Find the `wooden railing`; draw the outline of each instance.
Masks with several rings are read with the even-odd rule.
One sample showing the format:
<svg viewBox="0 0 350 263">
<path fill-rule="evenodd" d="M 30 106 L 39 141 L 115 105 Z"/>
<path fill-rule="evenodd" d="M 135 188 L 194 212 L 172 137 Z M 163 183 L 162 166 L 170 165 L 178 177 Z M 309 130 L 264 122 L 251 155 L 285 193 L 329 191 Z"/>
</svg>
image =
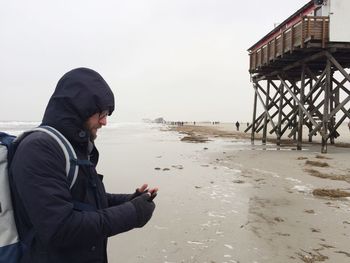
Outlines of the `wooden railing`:
<svg viewBox="0 0 350 263">
<path fill-rule="evenodd" d="M 250 70 L 258 69 L 260 67 L 268 64 L 277 58 L 282 57 L 285 53 L 290 52 L 297 48 L 304 48 L 306 43 L 312 40 L 320 41 L 322 49 L 323 47 L 324 49 L 329 39 L 329 17 L 318 17 L 306 16 L 299 22 L 291 27 L 287 28 L 267 43 L 261 47 L 255 50 L 252 50 L 250 54 Z"/>
</svg>

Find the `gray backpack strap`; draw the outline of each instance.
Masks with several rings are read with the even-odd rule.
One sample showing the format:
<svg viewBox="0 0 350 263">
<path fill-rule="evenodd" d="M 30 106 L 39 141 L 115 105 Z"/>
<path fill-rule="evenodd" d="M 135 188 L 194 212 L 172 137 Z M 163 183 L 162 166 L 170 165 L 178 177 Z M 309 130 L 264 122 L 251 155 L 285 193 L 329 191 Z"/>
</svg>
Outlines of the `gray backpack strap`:
<svg viewBox="0 0 350 263">
<path fill-rule="evenodd" d="M 54 128 L 50 126 L 40 126 L 38 127 L 33 129 L 32 131 L 39 131 L 44 132 L 49 135 L 54 139 L 55 139 L 61 148 L 64 154 L 66 161 L 66 171 L 67 179 L 71 190 L 77 178 L 79 168 L 76 154 L 72 146 L 68 140 L 57 130 Z"/>
</svg>

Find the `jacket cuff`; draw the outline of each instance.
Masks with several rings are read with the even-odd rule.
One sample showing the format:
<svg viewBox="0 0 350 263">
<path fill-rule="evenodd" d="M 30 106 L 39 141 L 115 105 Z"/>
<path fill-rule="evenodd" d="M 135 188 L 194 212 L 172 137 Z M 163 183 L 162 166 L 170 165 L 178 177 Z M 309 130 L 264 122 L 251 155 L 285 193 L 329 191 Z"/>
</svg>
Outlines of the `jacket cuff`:
<svg viewBox="0 0 350 263">
<path fill-rule="evenodd" d="M 110 222 L 110 227 L 111 231 L 110 236 L 111 236 L 124 232 L 128 231 L 136 227 L 137 225 L 137 216 L 136 209 L 132 203 L 130 202 L 126 202 L 121 205 L 115 206 L 108 208 L 114 215 L 114 218 L 112 222 Z"/>
</svg>

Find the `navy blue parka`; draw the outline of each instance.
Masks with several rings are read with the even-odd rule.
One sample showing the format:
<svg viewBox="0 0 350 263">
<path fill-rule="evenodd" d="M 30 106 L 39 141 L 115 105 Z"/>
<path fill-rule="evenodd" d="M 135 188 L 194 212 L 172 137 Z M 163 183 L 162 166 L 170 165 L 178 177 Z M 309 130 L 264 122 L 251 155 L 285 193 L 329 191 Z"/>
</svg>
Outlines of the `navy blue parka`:
<svg viewBox="0 0 350 263">
<path fill-rule="evenodd" d="M 78 68 L 67 73 L 60 79 L 54 92 L 48 103 L 43 119 L 42 124 L 52 126 L 64 135 L 71 143 L 79 159 L 84 160 L 91 160 L 93 166 L 80 166 L 78 176 L 74 186 L 70 189 L 67 180 L 65 167 L 66 160 L 62 151 L 56 141 L 48 135 L 42 132 L 34 132 L 29 135 L 19 144 L 11 165 L 12 186 L 17 226 L 21 239 L 26 240 L 29 234 L 34 232 L 34 237 L 30 240 L 21 262 L 26 263 L 81 263 L 86 262 L 103 263 L 107 262 L 106 248 L 107 238 L 116 234 L 130 230 L 136 226 L 137 217 L 135 208 L 129 200 L 130 195 L 106 193 L 102 180 L 102 176 L 97 173 L 95 168 L 97 164 L 99 155 L 97 149 L 90 141 L 89 131 L 84 128 L 84 124 L 91 115 L 107 110 L 111 114 L 114 109 L 114 96 L 110 88 L 103 78 L 95 71 L 85 68 Z M 90 211 L 79 211 L 72 206 L 74 201 L 82 202 L 94 208 Z"/>
</svg>

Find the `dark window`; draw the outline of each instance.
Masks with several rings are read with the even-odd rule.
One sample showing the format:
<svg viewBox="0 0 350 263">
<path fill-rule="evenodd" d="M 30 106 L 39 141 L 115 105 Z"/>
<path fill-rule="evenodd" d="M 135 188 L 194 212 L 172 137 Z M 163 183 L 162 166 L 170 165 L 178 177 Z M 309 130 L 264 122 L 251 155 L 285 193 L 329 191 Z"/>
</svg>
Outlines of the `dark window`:
<svg viewBox="0 0 350 263">
<path fill-rule="evenodd" d="M 315 16 L 322 16 L 322 9 L 323 8 L 319 7 L 315 9 Z"/>
</svg>

